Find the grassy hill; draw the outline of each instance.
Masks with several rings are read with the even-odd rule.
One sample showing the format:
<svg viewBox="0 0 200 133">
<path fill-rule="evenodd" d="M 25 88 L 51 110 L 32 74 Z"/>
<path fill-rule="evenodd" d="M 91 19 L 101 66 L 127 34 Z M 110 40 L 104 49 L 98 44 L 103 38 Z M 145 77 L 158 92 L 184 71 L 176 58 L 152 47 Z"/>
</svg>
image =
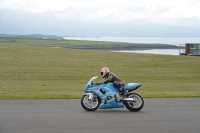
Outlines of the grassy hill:
<svg viewBox="0 0 200 133">
<path fill-rule="evenodd" d="M 0 36 L 0 44 L 4 44 L 21 45 L 37 46 L 54 47 L 70 48 L 79 49 L 90 49 L 95 50 L 93 49 L 100 50 L 129 50 L 148 49 L 174 49 L 178 48 L 178 47 L 174 45 L 162 44 L 140 44 L 134 43 L 116 42 L 97 41 L 73 40 L 66 40 L 60 39 L 62 40 L 50 39 L 41 39 L 23 38 L 1 38 Z"/>
<path fill-rule="evenodd" d="M 24 38 L 31 39 L 29 38 L 36 39 L 63 39 L 63 37 L 54 35 L 50 35 L 36 34 L 22 35 L 8 34 L 0 34 L 0 37 L 3 38 L 20 38 L 18 39 L 23 38 Z"/>
<path fill-rule="evenodd" d="M 200 70 L 199 72 L 200 61 L 200 57 L 184 56 L 161 55 L 129 53 L 121 53 L 105 51 L 72 49 L 68 48 L 57 48 L 38 46 L 33 46 L 27 43 L 12 44 L 6 43 L 0 43 L 0 99 L 35 99 L 39 98 L 46 99 L 81 98 L 85 85 L 92 76 L 99 76 L 99 80 L 103 80 L 100 76 L 100 69 L 105 66 L 110 68 L 110 70 L 117 74 L 126 84 L 132 82 L 138 82 L 142 83 L 142 87 L 137 90 L 136 92 L 147 98 L 156 97 L 200 97 Z"/>
</svg>

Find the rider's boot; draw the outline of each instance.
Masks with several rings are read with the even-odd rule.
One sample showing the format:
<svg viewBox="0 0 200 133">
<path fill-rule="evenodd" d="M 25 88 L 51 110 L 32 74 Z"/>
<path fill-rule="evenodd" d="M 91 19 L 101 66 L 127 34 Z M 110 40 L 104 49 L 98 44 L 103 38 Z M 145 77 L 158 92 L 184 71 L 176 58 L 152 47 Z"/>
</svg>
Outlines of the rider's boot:
<svg viewBox="0 0 200 133">
<path fill-rule="evenodd" d="M 119 92 L 122 97 L 126 97 L 128 93 L 127 90 L 125 90 L 123 86 L 121 88 L 120 86 Z"/>
<path fill-rule="evenodd" d="M 127 90 L 124 90 L 123 95 L 123 97 L 126 97 L 128 94 Z"/>
</svg>

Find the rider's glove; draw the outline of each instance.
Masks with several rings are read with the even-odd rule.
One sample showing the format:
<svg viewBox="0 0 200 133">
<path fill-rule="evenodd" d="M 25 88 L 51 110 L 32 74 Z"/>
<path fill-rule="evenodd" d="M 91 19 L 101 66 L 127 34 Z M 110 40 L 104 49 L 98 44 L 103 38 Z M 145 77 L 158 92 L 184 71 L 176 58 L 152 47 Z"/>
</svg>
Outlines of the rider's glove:
<svg viewBox="0 0 200 133">
<path fill-rule="evenodd" d="M 96 86 L 103 84 L 103 82 L 99 81 L 100 82 L 95 83 L 97 82 L 93 82 L 93 85 Z"/>
<path fill-rule="evenodd" d="M 98 84 L 100 85 L 103 84 L 102 80 L 101 82 L 100 80 Z"/>
</svg>

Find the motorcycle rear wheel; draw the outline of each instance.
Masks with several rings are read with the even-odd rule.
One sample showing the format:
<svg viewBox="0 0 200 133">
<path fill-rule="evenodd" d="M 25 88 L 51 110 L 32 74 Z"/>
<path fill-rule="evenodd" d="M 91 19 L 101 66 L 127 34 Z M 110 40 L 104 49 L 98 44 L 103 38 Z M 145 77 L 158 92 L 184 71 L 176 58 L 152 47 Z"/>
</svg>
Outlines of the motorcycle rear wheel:
<svg viewBox="0 0 200 133">
<path fill-rule="evenodd" d="M 98 109 L 100 105 L 100 99 L 97 97 L 93 97 L 93 99 L 91 100 L 87 99 L 90 97 L 88 95 L 84 95 L 81 100 L 81 104 L 84 109 L 88 111 L 94 111 Z"/>
<path fill-rule="evenodd" d="M 143 99 L 139 94 L 135 93 L 131 93 L 127 95 L 127 98 L 133 98 L 134 101 L 125 101 L 124 104 L 127 109 L 134 112 L 138 112 L 139 111 L 143 108 L 144 104 L 144 100 Z"/>
</svg>

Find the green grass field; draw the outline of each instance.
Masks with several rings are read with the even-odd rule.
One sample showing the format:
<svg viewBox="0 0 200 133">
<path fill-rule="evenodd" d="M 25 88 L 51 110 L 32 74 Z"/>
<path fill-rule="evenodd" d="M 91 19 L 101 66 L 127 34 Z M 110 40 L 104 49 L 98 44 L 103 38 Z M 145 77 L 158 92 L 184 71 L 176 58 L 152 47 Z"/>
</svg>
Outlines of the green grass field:
<svg viewBox="0 0 200 133">
<path fill-rule="evenodd" d="M 0 42 L 0 99 L 52 99 L 75 98 L 81 98 L 83 93 L 83 89 L 90 78 L 94 76 L 99 76 L 99 80 L 102 80 L 99 73 L 101 68 L 105 66 L 110 68 L 110 70 L 117 74 L 125 83 L 134 82 L 138 82 L 142 83 L 142 87 L 137 90 L 136 92 L 147 98 L 168 97 L 200 97 L 200 57 L 184 56 L 156 55 L 146 54 L 127 53 L 107 52 L 109 51 L 82 50 L 63 48 L 54 48 L 38 46 L 31 46 L 26 43 L 13 44 L 6 42 Z M 48 39 L 44 44 L 51 43 Z M 29 44 L 33 44 L 32 40 Z"/>
</svg>

